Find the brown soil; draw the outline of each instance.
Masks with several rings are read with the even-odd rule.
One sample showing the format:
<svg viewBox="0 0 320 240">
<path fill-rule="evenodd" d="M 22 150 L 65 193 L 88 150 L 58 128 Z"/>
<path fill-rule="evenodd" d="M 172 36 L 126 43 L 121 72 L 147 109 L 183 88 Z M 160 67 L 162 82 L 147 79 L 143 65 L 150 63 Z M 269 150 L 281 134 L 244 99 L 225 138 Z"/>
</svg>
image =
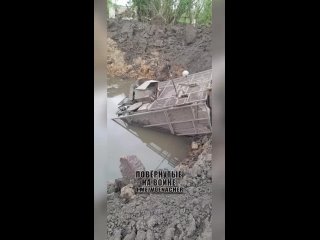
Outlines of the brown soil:
<svg viewBox="0 0 320 240">
<path fill-rule="evenodd" d="M 111 77 L 119 77 L 129 79 L 153 79 L 164 80 L 181 76 L 182 71 L 186 69 L 190 74 L 209 69 L 212 67 L 211 47 L 211 27 L 204 27 L 202 26 L 194 27 L 190 25 L 176 25 L 172 26 L 152 25 L 135 21 L 108 19 L 107 24 L 108 37 L 107 42 L 107 74 Z M 167 65 L 171 67 L 169 71 Z"/>
</svg>

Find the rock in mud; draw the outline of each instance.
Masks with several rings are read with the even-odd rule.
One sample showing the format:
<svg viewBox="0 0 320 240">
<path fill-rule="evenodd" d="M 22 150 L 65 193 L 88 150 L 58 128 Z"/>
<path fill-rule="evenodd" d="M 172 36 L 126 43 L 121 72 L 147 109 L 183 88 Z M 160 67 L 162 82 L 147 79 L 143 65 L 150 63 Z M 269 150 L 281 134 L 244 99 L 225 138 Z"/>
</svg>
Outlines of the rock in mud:
<svg viewBox="0 0 320 240">
<path fill-rule="evenodd" d="M 129 182 L 124 179 L 120 178 L 115 180 L 114 192 L 120 192 L 122 188 L 126 186 Z"/>
<path fill-rule="evenodd" d="M 198 143 L 193 141 L 191 146 L 192 150 L 195 150 L 199 148 Z"/>
<path fill-rule="evenodd" d="M 128 185 L 122 188 L 121 191 L 120 197 L 125 199 L 127 201 L 133 200 L 135 197 L 135 195 L 134 191 L 133 186 L 132 184 L 128 184 Z"/>
</svg>

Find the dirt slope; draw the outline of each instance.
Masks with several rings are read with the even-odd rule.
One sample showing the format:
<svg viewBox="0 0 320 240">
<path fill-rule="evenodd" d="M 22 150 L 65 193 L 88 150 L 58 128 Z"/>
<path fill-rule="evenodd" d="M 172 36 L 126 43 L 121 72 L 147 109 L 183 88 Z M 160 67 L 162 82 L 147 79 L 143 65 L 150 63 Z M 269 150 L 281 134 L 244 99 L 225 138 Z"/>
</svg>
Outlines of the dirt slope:
<svg viewBox="0 0 320 240">
<path fill-rule="evenodd" d="M 180 76 L 182 71 L 186 69 L 191 73 L 202 71 L 211 68 L 212 63 L 211 50 L 211 27 L 194 27 L 190 25 L 176 25 L 172 26 L 152 25 L 135 21 L 109 19 L 107 23 L 108 38 L 107 43 L 107 72 L 109 76 L 136 79 L 146 78 L 150 79 L 165 78 L 171 77 L 172 78 Z M 169 64 L 171 68 L 169 72 L 166 67 Z"/>
</svg>

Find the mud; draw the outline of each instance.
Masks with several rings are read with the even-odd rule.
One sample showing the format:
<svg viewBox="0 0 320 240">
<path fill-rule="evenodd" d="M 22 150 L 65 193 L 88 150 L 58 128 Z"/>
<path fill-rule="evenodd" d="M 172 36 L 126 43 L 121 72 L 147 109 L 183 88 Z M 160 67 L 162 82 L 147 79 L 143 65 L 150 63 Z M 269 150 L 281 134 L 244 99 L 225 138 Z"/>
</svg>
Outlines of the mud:
<svg viewBox="0 0 320 240">
<path fill-rule="evenodd" d="M 199 153 L 194 153 L 196 156 L 192 164 L 183 162 L 174 169 L 183 171 L 185 175 L 178 185 L 184 188 L 184 194 L 137 194 L 131 197 L 129 202 L 120 197 L 119 193 L 113 192 L 107 195 L 107 239 L 120 240 L 124 239 L 141 240 L 173 240 L 184 239 L 207 240 L 212 239 L 211 227 L 212 225 L 212 161 L 212 146 L 211 139 L 207 136 L 193 140 L 198 144 Z"/>
<path fill-rule="evenodd" d="M 186 25 L 178 25 L 168 26 L 145 23 L 130 20 L 109 19 L 107 22 L 107 30 L 108 34 L 107 45 L 107 73 L 112 77 L 117 77 L 133 79 L 155 79 L 162 80 L 170 78 L 180 77 L 183 70 L 187 69 L 190 74 L 206 70 L 212 68 L 211 45 L 211 27 Z"/>
</svg>

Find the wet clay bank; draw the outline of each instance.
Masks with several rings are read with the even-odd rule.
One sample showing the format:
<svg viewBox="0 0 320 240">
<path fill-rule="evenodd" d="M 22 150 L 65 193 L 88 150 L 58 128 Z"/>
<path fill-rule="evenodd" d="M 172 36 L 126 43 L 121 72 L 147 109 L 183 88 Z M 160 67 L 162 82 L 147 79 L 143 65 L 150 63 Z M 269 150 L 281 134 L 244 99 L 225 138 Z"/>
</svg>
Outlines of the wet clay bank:
<svg viewBox="0 0 320 240">
<path fill-rule="evenodd" d="M 169 78 L 173 78 L 180 77 L 183 70 L 187 69 L 190 73 L 194 73 L 206 70 L 212 68 L 211 45 L 211 27 L 186 25 L 176 25 L 170 26 L 166 25 L 143 23 L 136 21 L 108 19 L 107 24 L 107 30 L 108 34 L 107 45 L 107 71 L 110 76 L 133 79 L 154 79 L 163 80 Z M 168 63 L 171 67 L 169 72 L 166 67 Z"/>
<path fill-rule="evenodd" d="M 197 140 L 198 149 L 194 153 L 194 158 L 190 158 L 190 161 L 181 163 L 174 168 L 184 172 L 184 177 L 177 185 L 184 188 L 184 194 L 134 194 L 132 191 L 130 196 L 120 197 L 121 193 L 112 191 L 107 196 L 107 239 L 120 240 L 151 240 L 160 239 L 169 240 L 188 239 L 207 240 L 212 239 L 211 229 L 212 223 L 212 153 L 211 155 L 212 147 L 211 138 L 204 136 Z"/>
</svg>

